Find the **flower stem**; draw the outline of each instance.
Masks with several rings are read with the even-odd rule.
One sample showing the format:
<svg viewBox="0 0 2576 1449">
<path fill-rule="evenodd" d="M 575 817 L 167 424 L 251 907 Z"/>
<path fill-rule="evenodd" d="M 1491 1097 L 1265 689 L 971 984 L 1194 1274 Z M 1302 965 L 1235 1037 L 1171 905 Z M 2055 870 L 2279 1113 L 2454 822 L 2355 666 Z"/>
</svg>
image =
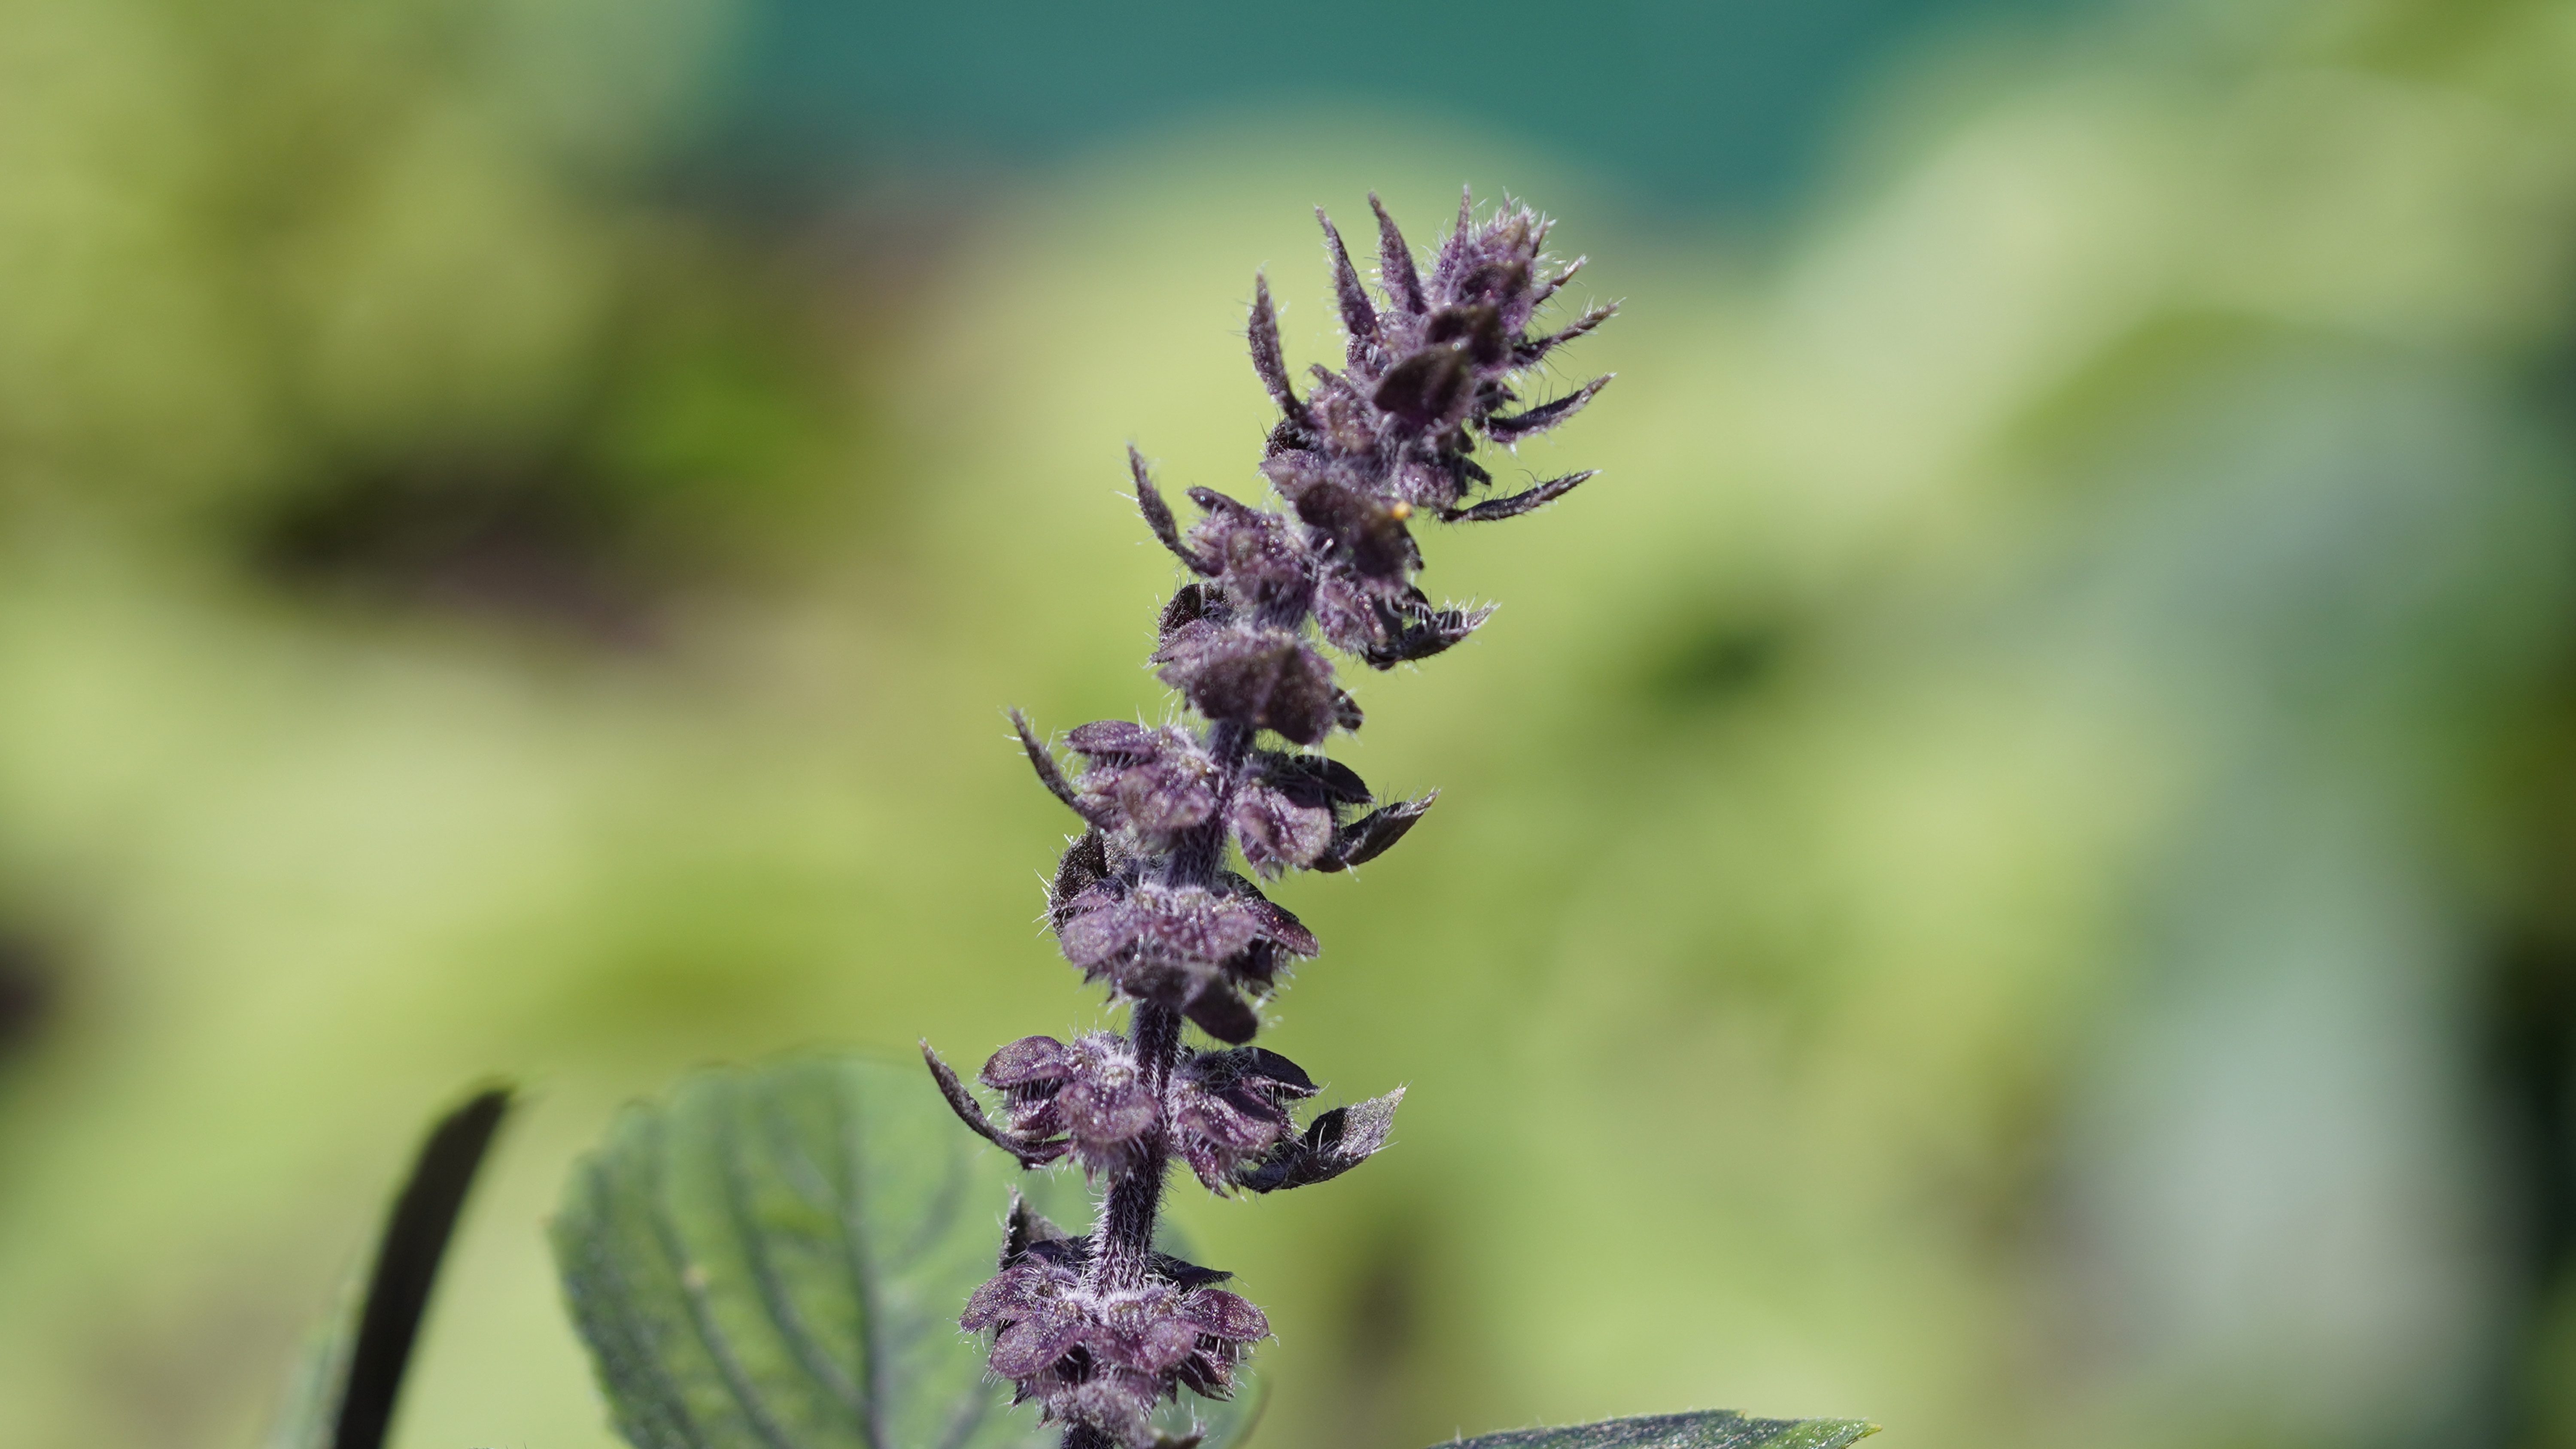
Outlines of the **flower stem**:
<svg viewBox="0 0 2576 1449">
<path fill-rule="evenodd" d="M 1134 1167 L 1114 1178 L 1106 1192 L 1093 1237 L 1093 1253 L 1086 1271 L 1086 1286 L 1099 1293 L 1133 1290 L 1146 1285 L 1150 1271 L 1155 1231 L 1170 1151 L 1163 1132 L 1147 1133 Z M 1181 1015 L 1166 1007 L 1141 1001 L 1134 1004 L 1131 1039 L 1149 1090 L 1161 1101 L 1180 1052 Z"/>
<path fill-rule="evenodd" d="M 1165 881 L 1172 886 L 1214 888 L 1223 868 L 1228 837 L 1226 819 L 1252 751 L 1255 729 L 1239 721 L 1219 720 L 1209 724 L 1204 745 L 1218 772 L 1217 800 L 1209 819 L 1178 837 L 1167 860 Z"/>
</svg>

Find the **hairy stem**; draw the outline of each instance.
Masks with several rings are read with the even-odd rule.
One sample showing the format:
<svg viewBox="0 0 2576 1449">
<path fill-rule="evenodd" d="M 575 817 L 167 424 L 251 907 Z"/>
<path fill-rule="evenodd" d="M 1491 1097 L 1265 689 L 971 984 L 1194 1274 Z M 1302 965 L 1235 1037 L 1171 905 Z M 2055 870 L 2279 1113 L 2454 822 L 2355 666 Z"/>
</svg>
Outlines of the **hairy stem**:
<svg viewBox="0 0 2576 1449">
<path fill-rule="evenodd" d="M 1135 1166 L 1111 1180 L 1093 1235 L 1093 1255 L 1087 1270 L 1088 1285 L 1096 1291 L 1130 1290 L 1143 1286 L 1149 1277 L 1154 1234 L 1171 1151 L 1162 1133 L 1148 1133 Z M 1150 1089 L 1160 1099 L 1180 1053 L 1181 1015 L 1166 1007 L 1140 1001 L 1133 1007 L 1132 1040 Z"/>
<path fill-rule="evenodd" d="M 1148 1279 L 1161 1198 L 1171 1156 L 1170 1141 L 1160 1131 L 1150 1134 L 1132 1168 L 1114 1177 L 1103 1197 L 1086 1277 L 1095 1292 L 1140 1288 Z M 1251 753 L 1255 730 L 1237 722 L 1217 721 L 1210 726 L 1206 742 L 1220 770 L 1219 804 L 1211 819 L 1177 843 L 1166 864 L 1167 880 L 1172 884 L 1213 888 L 1221 871 L 1226 844 L 1225 811 Z M 1139 999 L 1132 1006 L 1131 1039 L 1149 1090 L 1161 1101 L 1181 1054 L 1182 1015 L 1168 1007 Z M 1081 1429 L 1069 1430 L 1065 1449 L 1082 1449 L 1073 1440 Z"/>
<path fill-rule="evenodd" d="M 1206 747 L 1219 772 L 1218 801 L 1208 820 L 1177 838 L 1164 866 L 1167 884 L 1213 889 L 1222 870 L 1228 839 L 1226 818 L 1250 755 L 1256 730 L 1240 722 L 1219 720 L 1211 723 L 1205 736 Z"/>
</svg>

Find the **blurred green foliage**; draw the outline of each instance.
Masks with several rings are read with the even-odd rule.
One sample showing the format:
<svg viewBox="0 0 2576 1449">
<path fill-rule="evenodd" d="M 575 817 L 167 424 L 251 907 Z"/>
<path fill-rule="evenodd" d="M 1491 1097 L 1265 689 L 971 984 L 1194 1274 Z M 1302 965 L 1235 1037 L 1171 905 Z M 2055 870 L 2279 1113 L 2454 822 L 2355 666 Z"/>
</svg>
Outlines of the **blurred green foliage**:
<svg viewBox="0 0 2576 1449">
<path fill-rule="evenodd" d="M 1507 604 L 1472 649 L 1364 682 L 1354 765 L 1388 791 L 1443 787 L 1440 809 L 1386 861 L 1287 893 L 1328 947 L 1281 1001 L 1275 1042 L 1346 1099 L 1411 1084 L 1397 1146 L 1329 1193 L 1183 1208 L 1200 1248 L 1270 1311 L 1271 1443 L 1376 1446 L 1684 1405 L 1872 1416 L 1906 1445 L 2576 1444 L 2576 1195 L 2569 293 L 2576 222 L 2576 11 L 2539 0 L 2270 0 L 2116 16 L 2085 37 L 1949 55 L 1881 107 L 1835 189 L 1775 256 L 1623 223 L 1615 196 L 1487 144 L 1309 111 L 1127 147 L 994 197 L 924 263 L 698 206 L 663 172 L 728 31 L 715 1 L 421 0 L 370 7 L 9 0 L 0 64 L 0 1001 L 0 1447 L 248 1444 L 299 1331 L 348 1268 L 425 1107 L 494 1069 L 537 1088 L 468 1220 L 398 1435 L 406 1446 L 611 1443 L 552 1288 L 537 1220 L 614 1105 L 693 1063 L 825 1042 L 974 1051 L 1096 1018 L 1032 921 L 1064 818 L 1012 758 L 1002 705 L 1054 727 L 1164 707 L 1140 662 L 1169 569 L 1117 495 L 1130 436 L 1174 483 L 1248 489 L 1266 409 L 1235 341 L 1253 266 L 1268 265 L 1301 357 L 1334 347 L 1306 205 L 1380 192 L 1419 230 L 1469 176 L 1541 202 L 1629 309 L 1580 359 L 1623 379 L 1527 471 L 1609 470 L 1540 521 L 1431 538 L 1432 586 Z"/>
<path fill-rule="evenodd" d="M 434 0 L 350 9 L 286 0 L 205 6 L 13 4 L 11 79 L 0 129 L 10 179 L 0 221 L 7 327 L 0 335 L 0 431 L 10 450 L 9 502 L 23 538 L 104 533 L 203 557 L 210 545 L 285 576 L 512 605 L 610 625 L 649 578 L 716 566 L 753 539 L 807 526 L 843 459 L 831 457 L 849 411 L 806 280 L 776 247 L 640 193 L 681 125 L 720 16 L 696 0 L 609 7 L 590 0 Z"/>
</svg>

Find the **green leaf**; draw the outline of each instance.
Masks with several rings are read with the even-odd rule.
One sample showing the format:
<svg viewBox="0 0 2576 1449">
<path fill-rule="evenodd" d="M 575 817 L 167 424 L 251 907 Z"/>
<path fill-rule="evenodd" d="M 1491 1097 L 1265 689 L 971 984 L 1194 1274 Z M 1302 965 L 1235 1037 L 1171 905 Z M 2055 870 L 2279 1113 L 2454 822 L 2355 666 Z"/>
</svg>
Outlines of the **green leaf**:
<svg viewBox="0 0 2576 1449">
<path fill-rule="evenodd" d="M 365 1296 L 350 1291 L 304 1346 L 281 1413 L 268 1438 L 269 1449 L 379 1449 L 387 1436 L 421 1322 L 458 1217 L 510 1103 L 511 1088 L 495 1084 L 481 1089 L 433 1124 L 388 1215 Z"/>
<path fill-rule="evenodd" d="M 619 1431 L 639 1449 L 1039 1449 L 1059 1437 L 984 1376 L 984 1348 L 956 1326 L 967 1295 L 994 1271 L 1012 1187 L 1028 1185 L 1050 1210 L 1081 1202 L 1076 1184 L 1023 1179 L 1013 1163 L 963 1132 L 921 1068 L 841 1055 L 688 1077 L 664 1103 L 627 1108 L 600 1149 L 578 1166 L 551 1232 L 571 1311 L 590 1352 Z"/>
<path fill-rule="evenodd" d="M 1878 1430 L 1878 1426 L 1865 1420 L 1812 1419 L 1806 1420 L 1750 1419 L 1729 1411 L 1706 1411 L 1613 1419 L 1580 1426 L 1510 1431 L 1482 1436 L 1442 1449 L 1841 1449 Z"/>
</svg>

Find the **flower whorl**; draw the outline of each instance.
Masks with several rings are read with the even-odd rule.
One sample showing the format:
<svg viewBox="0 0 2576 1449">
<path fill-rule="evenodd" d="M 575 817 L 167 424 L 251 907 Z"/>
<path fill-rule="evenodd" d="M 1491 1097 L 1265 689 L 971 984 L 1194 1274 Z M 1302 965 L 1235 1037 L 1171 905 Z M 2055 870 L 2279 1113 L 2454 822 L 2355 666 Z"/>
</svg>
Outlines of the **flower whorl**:
<svg viewBox="0 0 2576 1449">
<path fill-rule="evenodd" d="M 1123 1445 L 1151 1443 L 1150 1414 L 1155 1404 L 1180 1386 L 1209 1397 L 1224 1397 L 1231 1387 L 1231 1370 L 1248 1345 L 1270 1333 L 1262 1311 L 1238 1295 L 1210 1286 L 1231 1276 L 1157 1254 L 1145 1282 L 1105 1288 L 1090 1282 L 1094 1248 L 1084 1239 L 1069 1237 L 1022 1204 L 1014 1203 L 999 1273 L 975 1291 L 959 1321 L 969 1331 L 992 1331 L 991 1370 L 1015 1384 L 1015 1402 L 1037 1398 L 1051 1417 L 1091 1427 Z"/>
<path fill-rule="evenodd" d="M 1253 369 L 1279 410 L 1260 468 L 1281 506 L 1258 508 L 1204 487 L 1187 492 L 1202 515 L 1184 529 L 1131 447 L 1137 504 L 1150 531 L 1193 575 L 1163 610 L 1152 665 L 1208 723 L 1202 731 L 1101 720 L 1064 737 L 1083 765 L 1072 774 L 1016 711 L 1018 740 L 1043 784 L 1083 820 L 1050 885 L 1048 916 L 1066 960 L 1132 1006 L 1131 1036 L 1026 1037 L 999 1050 L 977 1076 L 1003 1098 L 999 1122 L 925 1043 L 940 1090 L 967 1125 L 1033 1168 L 1070 1158 L 1106 1187 L 1091 1236 L 1070 1238 L 1016 1207 L 999 1274 L 976 1293 L 961 1323 L 994 1334 L 990 1367 L 1068 1428 L 1067 1449 L 1147 1448 L 1152 1408 L 1182 1390 L 1222 1398 L 1241 1353 L 1269 1331 L 1258 1308 L 1212 1285 L 1226 1276 L 1153 1252 L 1152 1233 L 1168 1163 L 1180 1158 L 1211 1191 L 1274 1191 L 1329 1180 L 1383 1147 L 1401 1092 L 1319 1113 L 1300 1131 L 1288 1110 L 1317 1089 L 1291 1061 L 1248 1044 L 1283 970 L 1319 950 L 1311 932 L 1254 884 L 1293 868 L 1331 872 L 1365 863 L 1400 840 L 1433 803 L 1434 794 L 1381 804 L 1355 772 L 1311 749 L 1363 719 L 1316 640 L 1380 670 L 1437 654 L 1466 638 L 1491 610 L 1433 603 L 1414 582 L 1423 565 L 1412 521 L 1491 522 L 1535 510 L 1593 475 L 1578 472 L 1480 501 L 1494 478 L 1471 457 L 1482 443 L 1509 446 L 1572 417 L 1609 379 L 1599 378 L 1556 400 L 1524 407 L 1513 380 L 1612 314 L 1594 306 L 1554 333 L 1531 334 L 1533 317 L 1582 263 L 1545 267 L 1546 220 L 1508 204 L 1480 225 L 1467 202 L 1425 271 L 1373 195 L 1379 233 L 1379 298 L 1372 299 L 1339 234 L 1320 213 L 1348 344 L 1342 370 L 1321 369 L 1303 397 L 1289 378 L 1267 282 L 1257 279 L 1248 332 Z M 1180 1044 L 1183 1019 L 1232 1049 L 1199 1051 Z"/>
</svg>

